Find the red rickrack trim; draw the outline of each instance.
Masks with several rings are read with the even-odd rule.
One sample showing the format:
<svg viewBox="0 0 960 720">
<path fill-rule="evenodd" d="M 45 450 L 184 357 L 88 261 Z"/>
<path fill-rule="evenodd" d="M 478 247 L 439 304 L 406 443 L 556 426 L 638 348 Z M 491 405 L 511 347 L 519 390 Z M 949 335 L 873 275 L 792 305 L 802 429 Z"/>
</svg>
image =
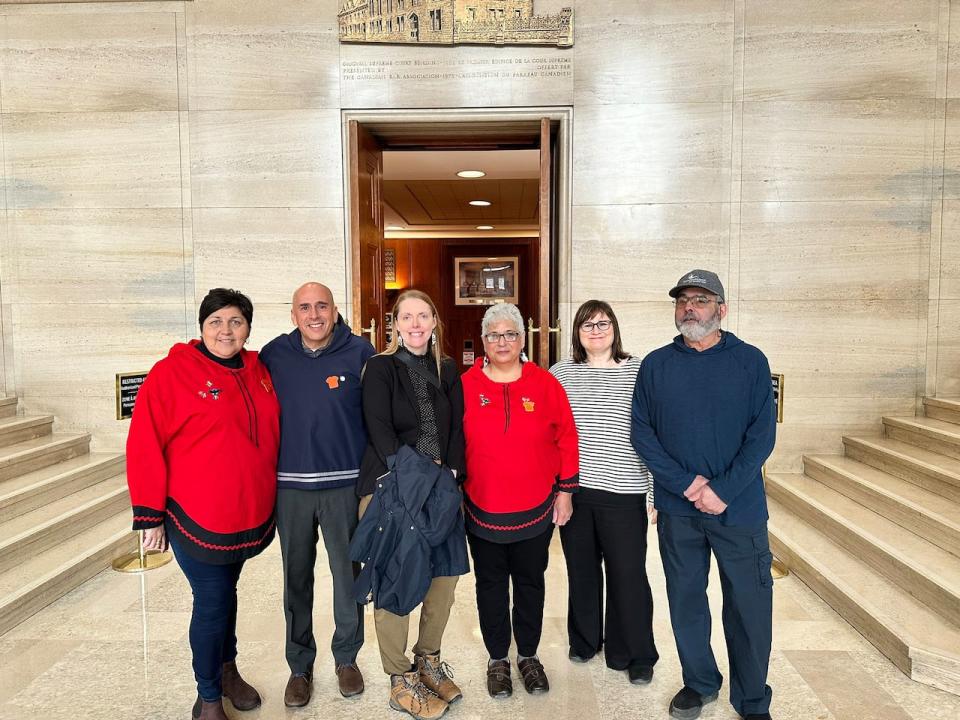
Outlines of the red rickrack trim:
<svg viewBox="0 0 960 720">
<path fill-rule="evenodd" d="M 524 529 L 536 524 L 541 521 L 552 511 L 556 497 L 555 495 L 549 507 L 538 517 L 523 524 L 510 526 L 496 525 L 483 522 L 473 514 L 469 507 L 465 506 L 466 511 L 476 524 L 487 529 L 494 530 L 511 531 Z"/>
<path fill-rule="evenodd" d="M 198 545 L 207 549 L 213 550 L 228 551 L 241 549 L 261 544 L 264 538 L 274 527 L 275 521 L 271 522 L 263 535 L 257 540 L 229 546 L 224 546 L 216 545 L 204 542 L 197 538 L 187 531 L 173 514 L 167 509 L 167 513 L 180 530 L 183 535 Z"/>
<path fill-rule="evenodd" d="M 164 516 L 162 513 L 154 516 L 140 516 L 136 515 L 132 517 L 134 521 L 149 521 L 162 520 Z"/>
<path fill-rule="evenodd" d="M 558 487 L 563 488 L 569 488 L 578 487 L 579 483 L 577 482 L 573 482 L 575 483 L 558 483 Z"/>
</svg>

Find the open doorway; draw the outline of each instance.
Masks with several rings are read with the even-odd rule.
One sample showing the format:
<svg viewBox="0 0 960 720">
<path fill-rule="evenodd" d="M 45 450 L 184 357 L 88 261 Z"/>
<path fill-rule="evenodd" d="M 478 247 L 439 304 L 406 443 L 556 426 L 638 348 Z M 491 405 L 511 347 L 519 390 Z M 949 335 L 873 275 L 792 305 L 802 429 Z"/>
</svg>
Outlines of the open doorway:
<svg viewBox="0 0 960 720">
<path fill-rule="evenodd" d="M 434 298 L 447 329 L 444 351 L 464 369 L 483 356 L 479 321 L 489 303 L 514 301 L 527 321 L 527 351 L 530 358 L 545 368 L 562 354 L 564 315 L 569 313 L 569 110 L 529 110 L 505 111 L 439 111 L 425 115 L 400 111 L 344 112 L 347 224 L 353 325 L 381 349 L 388 343 L 388 312 L 401 290 L 416 287 Z"/>
</svg>

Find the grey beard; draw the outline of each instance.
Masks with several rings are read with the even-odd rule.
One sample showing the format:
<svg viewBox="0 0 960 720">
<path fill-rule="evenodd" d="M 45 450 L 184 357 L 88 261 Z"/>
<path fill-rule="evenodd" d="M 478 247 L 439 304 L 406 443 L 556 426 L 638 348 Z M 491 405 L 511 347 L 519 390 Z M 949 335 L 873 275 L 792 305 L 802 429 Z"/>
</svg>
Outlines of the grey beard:
<svg viewBox="0 0 960 720">
<path fill-rule="evenodd" d="M 695 321 L 677 322 L 676 326 L 685 339 L 691 342 L 699 342 L 719 329 L 720 325 L 720 318 L 716 315 L 709 320 L 702 323 Z"/>
</svg>

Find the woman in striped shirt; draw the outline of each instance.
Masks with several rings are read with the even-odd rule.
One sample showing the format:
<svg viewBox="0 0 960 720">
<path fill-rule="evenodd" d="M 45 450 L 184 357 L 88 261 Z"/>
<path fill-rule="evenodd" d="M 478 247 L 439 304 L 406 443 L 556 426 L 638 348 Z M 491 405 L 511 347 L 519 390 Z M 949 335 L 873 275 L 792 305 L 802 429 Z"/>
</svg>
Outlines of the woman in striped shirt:
<svg viewBox="0 0 960 720">
<path fill-rule="evenodd" d="M 658 659 L 652 628 L 653 610 L 652 595 L 645 569 L 647 521 L 656 522 L 656 512 L 652 506 L 652 476 L 630 443 L 631 402 L 641 360 L 623 351 L 617 318 L 608 303 L 590 299 L 579 308 L 575 316 L 571 358 L 557 363 L 550 370 L 566 390 L 578 429 L 580 462 L 580 493 L 573 498 L 575 510 L 570 521 L 561 528 L 561 539 L 567 565 L 569 585 L 568 626 L 570 660 L 585 663 L 604 647 L 607 667 L 626 671 L 632 684 L 647 684 L 652 680 L 653 668 Z M 606 580 L 606 607 L 604 612 L 604 575 Z"/>
</svg>

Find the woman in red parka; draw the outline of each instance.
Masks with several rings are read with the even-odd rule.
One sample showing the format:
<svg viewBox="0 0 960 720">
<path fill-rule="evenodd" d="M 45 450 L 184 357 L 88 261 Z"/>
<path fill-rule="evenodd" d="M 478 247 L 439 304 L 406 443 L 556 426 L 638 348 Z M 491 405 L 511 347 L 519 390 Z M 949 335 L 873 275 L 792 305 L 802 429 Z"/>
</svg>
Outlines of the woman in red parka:
<svg viewBox="0 0 960 720">
<path fill-rule="evenodd" d="M 516 641 L 518 669 L 527 693 L 537 694 L 549 691 L 547 675 L 537 655 L 542 629 L 545 592 L 545 575 L 554 525 L 563 526 L 572 515 L 572 494 L 578 491 L 579 456 L 577 430 L 564 388 L 549 372 L 524 359 L 523 317 L 515 306 L 507 303 L 490 306 L 481 321 L 485 360 L 462 375 L 467 475 L 464 485 L 467 535 L 473 559 L 480 629 L 488 653 L 487 690 L 494 699 L 510 696 L 513 690 L 508 652 L 512 639 Z"/>
<path fill-rule="evenodd" d="M 243 350 L 251 329 L 253 309 L 250 299 L 238 291 L 220 288 L 208 292 L 199 309 L 201 339 L 177 345 L 151 369 L 137 396 L 127 444 L 127 475 L 136 530 L 144 530 L 144 548 L 164 550 L 169 543 L 191 586 L 194 600 L 189 634 L 198 693 L 192 717 L 207 720 L 226 720 L 221 699 L 225 695 L 239 711 L 259 706 L 259 693 L 241 678 L 236 668 L 237 583 L 245 560 L 259 554 L 274 537 L 274 507 L 276 491 L 276 463 L 279 439 L 279 408 L 268 373 L 254 352 Z"/>
</svg>

